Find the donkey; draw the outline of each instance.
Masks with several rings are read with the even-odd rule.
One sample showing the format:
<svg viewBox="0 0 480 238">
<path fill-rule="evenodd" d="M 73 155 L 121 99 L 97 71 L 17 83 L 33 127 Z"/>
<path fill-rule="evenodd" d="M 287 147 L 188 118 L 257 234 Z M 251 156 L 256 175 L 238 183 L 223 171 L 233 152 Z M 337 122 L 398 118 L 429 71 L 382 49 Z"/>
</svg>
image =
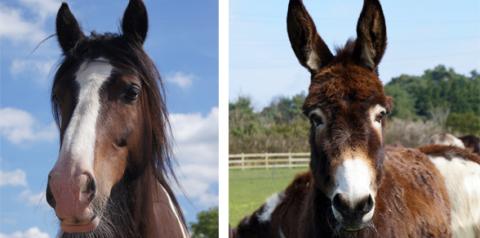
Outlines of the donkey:
<svg viewBox="0 0 480 238">
<path fill-rule="evenodd" d="M 345 47 L 337 50 L 333 55 L 317 32 L 314 22 L 306 10 L 301 0 L 290 0 L 287 18 L 287 29 L 292 48 L 299 61 L 311 74 L 309 91 L 303 106 L 304 114 L 309 118 L 311 125 L 309 142 L 311 146 L 310 172 L 300 176 L 283 192 L 276 195 L 252 215 L 245 218 L 233 233 L 233 237 L 256 237 L 255 234 L 266 234 L 262 237 L 451 237 L 452 233 L 457 237 L 479 237 L 478 229 L 480 209 L 480 186 L 473 186 L 480 183 L 480 163 L 458 152 L 454 159 L 446 157 L 444 151 L 434 156 L 416 149 L 384 146 L 383 131 L 386 116 L 392 109 L 392 99 L 384 94 L 377 68 L 385 51 L 387 42 L 385 20 L 379 0 L 365 0 L 357 25 L 357 39 L 348 41 Z M 460 205 L 453 204 L 451 200 L 454 196 L 457 201 L 465 202 Z M 471 213 L 464 215 L 467 207 L 471 209 Z M 467 230 L 461 231 L 455 229 L 461 226 Z"/>
<path fill-rule="evenodd" d="M 440 134 L 436 134 L 430 137 L 429 144 L 449 145 L 454 146 L 461 148 L 465 148 L 463 141 L 451 134 L 447 133 L 438 133 Z"/>
<path fill-rule="evenodd" d="M 465 147 L 477 154 L 480 155 L 480 138 L 476 136 L 472 135 L 466 135 L 458 138 L 464 143 Z"/>
<path fill-rule="evenodd" d="M 99 34 L 92 32 L 90 36 L 85 36 L 66 3 L 61 5 L 56 18 L 56 35 L 63 54 L 63 59 L 55 75 L 51 94 L 52 108 L 60 133 L 60 147 L 58 159 L 48 176 L 48 185 L 46 191 L 46 198 L 59 220 L 61 229 L 57 237 L 180 237 L 184 238 L 189 236 L 181 210 L 168 181 L 168 177 L 174 176 L 171 166 L 168 133 L 169 125 L 162 83 L 158 72 L 154 64 L 142 48 L 147 35 L 148 21 L 146 8 L 142 0 L 130 0 L 123 17 L 120 34 L 107 33 Z"/>
</svg>

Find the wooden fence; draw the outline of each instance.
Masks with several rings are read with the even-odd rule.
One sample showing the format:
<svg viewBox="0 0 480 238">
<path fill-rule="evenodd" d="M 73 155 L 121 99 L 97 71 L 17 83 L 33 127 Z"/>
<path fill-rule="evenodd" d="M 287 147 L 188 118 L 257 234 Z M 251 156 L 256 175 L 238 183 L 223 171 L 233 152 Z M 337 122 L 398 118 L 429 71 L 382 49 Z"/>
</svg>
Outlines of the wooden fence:
<svg viewBox="0 0 480 238">
<path fill-rule="evenodd" d="M 233 154 L 229 155 L 229 168 L 234 169 L 242 169 L 262 168 L 266 169 L 275 168 L 287 168 L 306 167 L 309 165 L 310 157 L 310 153 L 269 153 L 247 154 Z"/>
</svg>

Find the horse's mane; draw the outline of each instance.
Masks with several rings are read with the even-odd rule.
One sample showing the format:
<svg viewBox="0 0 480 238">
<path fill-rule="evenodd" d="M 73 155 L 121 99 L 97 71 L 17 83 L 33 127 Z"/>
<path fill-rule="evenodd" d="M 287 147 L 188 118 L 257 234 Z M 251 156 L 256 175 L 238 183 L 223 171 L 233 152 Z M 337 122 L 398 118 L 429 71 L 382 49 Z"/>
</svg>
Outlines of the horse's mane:
<svg viewBox="0 0 480 238">
<path fill-rule="evenodd" d="M 99 57 L 104 57 L 108 59 L 112 65 L 119 66 L 128 73 L 136 75 L 142 81 L 143 99 L 141 103 L 145 115 L 143 115 L 151 133 L 151 143 L 146 146 L 146 156 L 150 166 L 152 166 L 156 180 L 163 186 L 172 200 L 176 208 L 183 223 L 186 224 L 182 211 L 176 198 L 169 184 L 170 181 L 178 182 L 173 169 L 173 159 L 170 141 L 171 129 L 169 122 L 165 96 L 164 86 L 159 73 L 153 62 L 143 49 L 142 45 L 127 41 L 122 35 L 109 33 L 103 34 L 99 34 L 92 32 L 90 36 L 81 40 L 69 51 L 65 53 L 60 63 L 52 85 L 51 104 L 54 118 L 57 125 L 60 129 L 61 116 L 59 112 L 59 106 L 53 90 L 60 80 L 60 76 L 67 72 L 78 69 L 80 63 L 87 59 L 95 59 Z"/>
</svg>

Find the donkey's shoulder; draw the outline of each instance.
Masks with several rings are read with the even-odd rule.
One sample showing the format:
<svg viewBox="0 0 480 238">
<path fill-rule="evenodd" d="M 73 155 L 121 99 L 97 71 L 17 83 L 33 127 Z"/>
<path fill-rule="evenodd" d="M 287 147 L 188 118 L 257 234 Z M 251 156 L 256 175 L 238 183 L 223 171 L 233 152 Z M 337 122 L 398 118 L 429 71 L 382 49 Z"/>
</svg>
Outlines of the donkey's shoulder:
<svg viewBox="0 0 480 238">
<path fill-rule="evenodd" d="M 294 180 L 289 184 L 285 190 L 274 194 L 267 198 L 265 203 L 263 204 L 251 214 L 243 218 L 232 232 L 232 236 L 236 238 L 247 237 L 251 238 L 260 237 L 283 237 L 286 233 L 295 232 L 297 228 L 288 224 L 299 220 L 301 208 L 312 182 L 311 173 L 307 172 L 297 174 Z"/>
</svg>

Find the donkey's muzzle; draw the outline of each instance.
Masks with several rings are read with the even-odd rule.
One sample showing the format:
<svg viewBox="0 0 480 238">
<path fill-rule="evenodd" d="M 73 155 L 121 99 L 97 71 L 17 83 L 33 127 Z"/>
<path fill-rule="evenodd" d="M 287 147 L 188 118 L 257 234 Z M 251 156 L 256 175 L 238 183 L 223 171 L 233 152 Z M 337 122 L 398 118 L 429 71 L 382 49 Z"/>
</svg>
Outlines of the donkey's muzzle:
<svg viewBox="0 0 480 238">
<path fill-rule="evenodd" d="M 344 229 L 351 230 L 357 230 L 363 228 L 365 224 L 370 221 L 374 206 L 373 196 L 369 195 L 359 200 L 354 202 L 350 201 L 342 194 L 336 194 L 333 199 L 332 204 L 333 208 L 335 212 L 339 213 L 340 217 L 336 216 L 339 221 Z"/>
</svg>

